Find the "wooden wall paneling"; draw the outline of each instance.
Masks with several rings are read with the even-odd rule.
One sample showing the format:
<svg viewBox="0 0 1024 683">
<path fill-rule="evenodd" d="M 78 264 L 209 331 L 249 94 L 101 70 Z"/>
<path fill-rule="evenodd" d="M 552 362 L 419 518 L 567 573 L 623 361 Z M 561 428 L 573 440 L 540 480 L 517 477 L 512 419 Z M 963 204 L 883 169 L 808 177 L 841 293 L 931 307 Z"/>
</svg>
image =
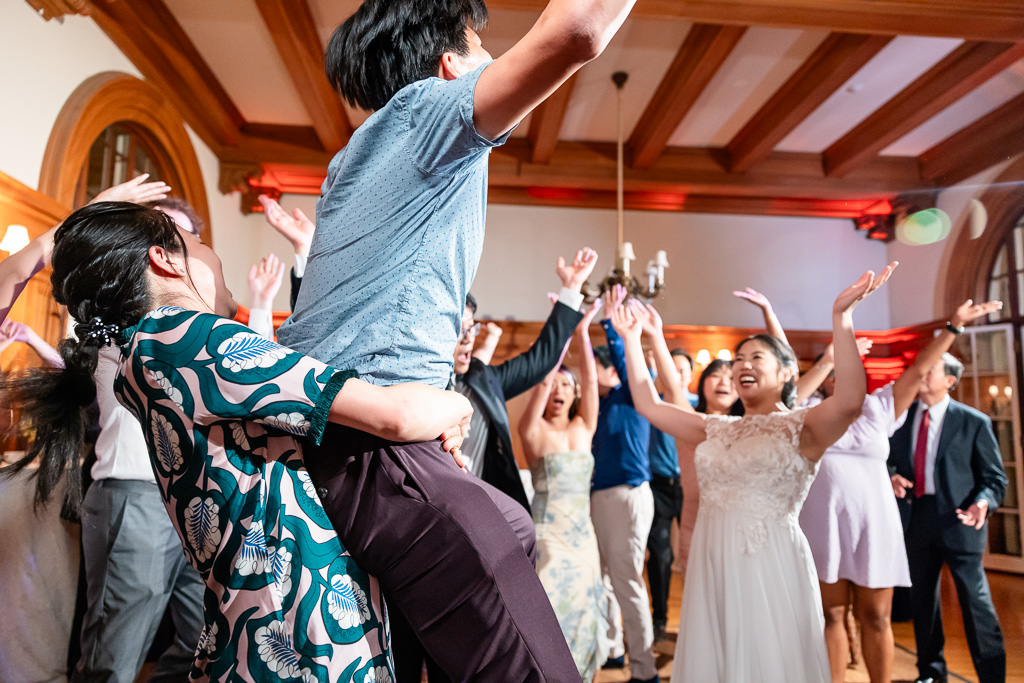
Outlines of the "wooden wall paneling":
<svg viewBox="0 0 1024 683">
<path fill-rule="evenodd" d="M 200 137 L 215 151 L 225 146 L 234 146 L 240 142 L 239 128 L 244 122 L 243 117 L 174 16 L 161 0 L 93 0 L 89 15 L 150 82 L 167 96 Z"/>
<path fill-rule="evenodd" d="M 826 173 L 831 176 L 842 177 L 874 157 L 882 150 L 934 116 L 1024 56 L 1024 43 L 993 43 L 965 42 L 828 148 L 824 154 Z"/>
<path fill-rule="evenodd" d="M 994 165 L 1024 152 L 1024 94 L 1021 94 L 927 150 L 920 156 L 923 176 L 946 186 L 960 182 Z"/>
<path fill-rule="evenodd" d="M 40 192 L 34 190 L 0 171 L 0 237 L 5 232 L 8 225 L 17 224 L 26 226 L 31 239 L 35 239 L 60 222 L 71 211 L 69 207 Z M 47 267 L 31 279 L 10 312 L 10 319 L 28 324 L 49 343 L 55 346 L 63 336 L 60 309 L 52 298 L 49 278 L 51 270 Z M 40 358 L 24 344 L 14 343 L 0 355 L 0 371 L 7 372 L 43 364 Z M 0 251 L 0 261 L 8 256 L 7 252 Z"/>
<path fill-rule="evenodd" d="M 545 163 L 549 162 L 558 142 L 559 135 L 577 79 L 578 74 L 574 74 L 532 113 L 530 125 L 528 132 L 528 138 L 533 146 L 531 157 L 532 163 Z"/>
<path fill-rule="evenodd" d="M 697 22 L 825 29 L 842 32 L 953 37 L 972 40 L 1009 41 L 1024 41 L 1024 4 L 1017 0 L 847 0 L 638 0 L 631 16 L 662 18 L 682 18 Z M 547 0 L 489 0 L 488 6 L 492 8 L 527 10 L 540 12 L 547 6 Z"/>
<path fill-rule="evenodd" d="M 832 33 L 748 122 L 729 143 L 730 169 L 735 172 L 742 172 L 749 169 L 757 162 L 767 157 L 775 146 L 822 104 L 892 40 L 892 36 Z"/>
<path fill-rule="evenodd" d="M 183 121 L 164 91 L 158 90 L 153 84 L 119 72 L 103 72 L 86 79 L 69 97 L 56 120 L 44 153 L 38 190 L 70 208 L 74 203 L 77 184 L 87 161 L 90 147 L 104 129 L 118 121 L 134 124 L 153 142 L 152 149 L 162 166 L 174 169 L 182 185 L 171 190 L 191 204 L 205 224 L 202 234 L 207 244 L 213 244 L 206 193 L 200 166 Z"/>
<path fill-rule="evenodd" d="M 650 167 L 666 148 L 668 141 L 744 34 L 746 27 L 693 24 L 677 54 L 628 140 L 632 167 L 641 169 Z"/>
<path fill-rule="evenodd" d="M 339 96 L 333 89 L 324 72 L 324 50 L 307 0 L 256 0 L 256 4 L 283 60 L 305 108 L 313 122 L 313 127 L 324 149 L 331 152 L 339 150 L 346 144 L 352 133 L 353 129 Z"/>
</svg>

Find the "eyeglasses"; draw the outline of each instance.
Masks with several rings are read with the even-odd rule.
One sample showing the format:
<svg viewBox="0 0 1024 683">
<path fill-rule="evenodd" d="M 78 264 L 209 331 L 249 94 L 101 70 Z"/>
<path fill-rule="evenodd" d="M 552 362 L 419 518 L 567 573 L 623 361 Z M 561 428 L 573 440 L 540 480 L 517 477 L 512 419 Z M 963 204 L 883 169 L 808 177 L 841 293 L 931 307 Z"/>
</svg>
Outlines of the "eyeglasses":
<svg viewBox="0 0 1024 683">
<path fill-rule="evenodd" d="M 482 327 L 481 323 L 478 322 L 470 327 L 463 330 L 459 337 L 459 341 L 467 341 L 471 339 L 475 339 L 478 335 Z"/>
</svg>

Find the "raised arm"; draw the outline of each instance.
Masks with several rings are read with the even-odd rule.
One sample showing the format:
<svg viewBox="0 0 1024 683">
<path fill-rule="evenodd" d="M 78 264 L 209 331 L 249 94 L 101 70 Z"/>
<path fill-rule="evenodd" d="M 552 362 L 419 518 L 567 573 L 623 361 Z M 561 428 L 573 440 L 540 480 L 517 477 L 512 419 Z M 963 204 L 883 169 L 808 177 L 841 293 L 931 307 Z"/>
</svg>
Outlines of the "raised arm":
<svg viewBox="0 0 1024 683">
<path fill-rule="evenodd" d="M 251 267 L 247 280 L 250 297 L 250 317 L 248 326 L 266 339 L 273 339 L 274 334 L 272 312 L 273 300 L 281 286 L 284 272 L 284 265 L 272 252 Z"/>
<path fill-rule="evenodd" d="M 478 132 L 488 139 L 495 139 L 508 131 L 547 98 L 582 66 L 600 55 L 628 15 L 636 0 L 550 0 L 536 23 L 522 39 L 483 71 L 476 87 L 474 99 L 474 122 Z"/>
<path fill-rule="evenodd" d="M 590 326 L 595 316 L 602 306 L 602 300 L 598 298 L 586 313 L 576 329 L 576 336 L 578 340 L 580 354 L 580 404 L 578 413 L 591 433 L 596 432 L 599 410 L 599 396 L 596 370 L 596 366 L 590 334 Z"/>
<path fill-rule="evenodd" d="M 782 326 L 772 307 L 770 300 L 763 294 L 749 287 L 742 290 L 733 291 L 733 295 L 737 297 L 748 301 L 761 309 L 763 315 L 767 333 L 788 344 L 789 343 Z"/>
<path fill-rule="evenodd" d="M 897 417 L 907 410 L 916 398 L 920 382 L 929 369 L 937 363 L 944 353 L 949 350 L 958 335 L 947 329 L 942 330 L 917 356 L 914 362 L 893 384 L 894 408 Z M 995 301 L 974 305 L 972 300 L 969 299 L 958 308 L 949 319 L 949 324 L 956 328 L 962 328 L 967 324 L 990 313 L 1000 310 L 1002 306 L 1002 301 Z"/>
<path fill-rule="evenodd" d="M 642 327 L 630 307 L 618 307 L 612 319 L 612 323 L 624 342 L 626 371 L 635 409 L 658 429 L 684 441 L 694 447 L 706 438 L 704 416 L 667 402 L 659 398 L 644 358 L 641 339 Z"/>
<path fill-rule="evenodd" d="M 834 345 L 830 342 L 821 358 L 816 361 L 814 365 L 801 375 L 796 384 L 796 405 L 800 405 L 815 393 L 834 368 Z M 863 357 L 868 354 L 873 344 L 872 340 L 865 338 L 857 338 L 858 353 Z"/>
<path fill-rule="evenodd" d="M 11 320 L 6 320 L 0 326 L 0 351 L 12 342 L 18 341 L 28 344 L 48 366 L 58 368 L 64 367 L 64 362 L 58 351 L 38 335 L 32 328 L 25 324 Z"/>
<path fill-rule="evenodd" d="M 806 416 L 800 442 L 801 453 L 811 461 L 819 460 L 827 448 L 837 441 L 860 414 L 867 388 L 866 376 L 857 345 L 852 316 L 854 308 L 863 300 L 886 282 L 898 264 L 894 261 L 877 276 L 871 271 L 866 272 L 858 281 L 839 294 L 833 306 L 833 343 L 835 351 L 835 390 L 832 396 L 809 410 Z"/>
<path fill-rule="evenodd" d="M 656 369 L 663 388 L 664 400 L 685 409 L 691 409 L 686 390 L 682 383 L 682 378 L 674 362 L 663 333 L 663 322 L 661 316 L 651 304 L 644 305 L 635 300 L 630 302 L 631 310 L 641 323 L 644 335 L 648 340 L 654 355 Z"/>
<path fill-rule="evenodd" d="M 503 331 L 501 327 L 493 322 L 487 322 L 484 328 L 486 331 L 483 341 L 475 346 L 471 355 L 486 365 L 488 365 L 493 357 Z"/>
<path fill-rule="evenodd" d="M 49 263 L 53 244 L 54 227 L 30 242 L 27 246 L 0 262 L 0 322 L 6 320 L 11 308 L 31 278 Z"/>
<path fill-rule="evenodd" d="M 534 453 L 533 442 L 538 433 L 543 415 L 551 390 L 555 376 L 568 351 L 570 340 L 565 343 L 559 359 L 542 381 L 535 385 L 530 391 L 526 407 L 517 426 L 518 431 L 525 445 L 527 458 L 531 460 L 541 454 Z"/>
</svg>

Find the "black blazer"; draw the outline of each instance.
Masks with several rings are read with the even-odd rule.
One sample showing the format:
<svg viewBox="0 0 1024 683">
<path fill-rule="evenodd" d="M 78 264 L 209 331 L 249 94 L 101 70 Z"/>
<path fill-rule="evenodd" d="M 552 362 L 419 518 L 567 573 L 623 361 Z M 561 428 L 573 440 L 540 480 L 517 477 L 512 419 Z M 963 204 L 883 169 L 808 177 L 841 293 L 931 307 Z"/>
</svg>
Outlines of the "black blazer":
<svg viewBox="0 0 1024 683">
<path fill-rule="evenodd" d="M 949 549 L 979 553 L 984 552 L 987 535 L 987 523 L 980 531 L 963 524 L 956 517 L 956 509 L 966 509 L 977 500 L 984 499 L 988 501 L 988 515 L 992 514 L 1001 504 L 1008 483 L 990 418 L 977 410 L 951 399 L 941 429 L 934 467 L 935 494 L 938 511 L 937 523 L 944 545 Z M 914 418 L 920 404 L 916 400 L 907 413 L 906 423 L 890 438 L 889 470 L 891 474 L 897 473 L 913 482 L 915 478 L 913 456 L 911 449 Z M 909 512 L 915 497 L 912 488 L 899 503 L 904 520 L 909 520 Z"/>
<path fill-rule="evenodd" d="M 549 317 L 532 347 L 523 353 L 499 365 L 491 366 L 473 358 L 463 380 L 476 394 L 483 407 L 489 424 L 488 439 L 484 453 L 482 479 L 507 494 L 529 510 L 529 505 L 513 452 L 506 401 L 536 386 L 558 362 L 563 348 L 584 316 L 563 303 L 556 303 Z"/>
</svg>

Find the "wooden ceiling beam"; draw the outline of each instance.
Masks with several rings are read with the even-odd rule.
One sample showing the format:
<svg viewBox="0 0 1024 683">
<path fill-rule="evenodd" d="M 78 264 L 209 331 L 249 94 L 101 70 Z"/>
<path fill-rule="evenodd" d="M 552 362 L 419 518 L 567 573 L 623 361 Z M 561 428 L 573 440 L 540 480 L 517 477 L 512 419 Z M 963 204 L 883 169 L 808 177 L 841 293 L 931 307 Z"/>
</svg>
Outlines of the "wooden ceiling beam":
<svg viewBox="0 0 1024 683">
<path fill-rule="evenodd" d="M 901 193 L 934 188 L 932 183 L 921 178 L 917 157 L 878 157 L 843 180 L 824 176 L 820 154 L 774 152 L 744 174 L 730 173 L 725 164 L 727 153 L 725 149 L 689 148 L 668 148 L 656 164 L 647 169 L 625 169 L 625 191 L 664 195 L 668 204 L 677 203 L 680 195 L 780 198 L 787 200 L 824 200 L 849 203 L 851 213 L 859 212 L 863 202 L 875 202 Z M 489 176 L 490 188 L 542 188 L 556 196 L 561 192 L 614 193 L 616 185 L 615 144 L 609 143 L 560 142 L 547 164 L 532 163 L 533 145 L 525 138 L 514 138 L 491 153 Z M 221 161 L 245 169 L 260 167 L 271 178 L 277 178 L 283 192 L 317 192 L 326 173 L 330 153 L 281 140 L 285 137 L 298 141 L 312 136 L 300 127 L 288 127 L 268 138 L 245 133 L 243 145 L 228 151 Z"/>
<path fill-rule="evenodd" d="M 927 150 L 920 157 L 923 177 L 945 186 L 960 182 L 994 165 L 1024 152 L 1024 94 L 1021 94 Z"/>
<path fill-rule="evenodd" d="M 240 128 L 245 120 L 172 13 L 161 0 L 92 0 L 88 14 L 149 81 L 153 82 L 173 103 L 196 133 L 217 153 L 222 147 L 238 145 L 241 139 Z"/>
<path fill-rule="evenodd" d="M 559 135 L 577 79 L 578 74 L 574 74 L 532 113 L 528 134 L 528 138 L 533 146 L 531 158 L 533 163 L 547 163 L 550 159 L 558 142 Z"/>
<path fill-rule="evenodd" d="M 256 0 L 256 4 L 292 79 L 304 107 L 312 119 L 313 127 L 324 149 L 334 152 L 341 149 L 348 141 L 354 131 L 340 98 L 332 88 L 324 72 L 324 52 L 313 15 L 306 0 Z"/>
<path fill-rule="evenodd" d="M 855 202 L 844 200 L 829 200 L 751 196 L 724 196 L 693 194 L 641 192 L 625 192 L 624 199 L 625 210 L 673 211 L 741 215 L 803 216 L 812 217 L 859 218 L 875 201 Z M 499 204 L 600 209 L 615 209 L 617 205 L 616 193 L 612 191 L 584 190 L 553 190 L 546 188 L 492 187 L 488 191 L 488 204 Z"/>
<path fill-rule="evenodd" d="M 671 137 L 746 31 L 746 27 L 693 24 L 677 54 L 633 131 L 628 142 L 634 168 L 647 168 L 654 164 L 665 149 Z"/>
<path fill-rule="evenodd" d="M 1024 43 L 995 43 L 965 42 L 828 148 L 824 154 L 826 174 L 836 177 L 843 177 L 876 156 L 879 152 L 948 107 L 997 74 L 1024 57 Z"/>
<path fill-rule="evenodd" d="M 720 24 L 826 29 L 838 32 L 951 37 L 982 41 L 1024 41 L 1024 4 L 1017 0 L 853 0 L 638 0 L 632 12 L 632 17 L 688 19 L 697 22 Z M 547 0 L 487 0 L 490 9 L 513 9 L 541 12 L 547 4 Z"/>
<path fill-rule="evenodd" d="M 735 172 L 745 171 L 770 154 L 773 148 L 886 46 L 892 40 L 891 36 L 837 33 L 832 33 L 748 122 L 744 127 L 727 145 L 730 157 L 731 170 Z"/>
</svg>

